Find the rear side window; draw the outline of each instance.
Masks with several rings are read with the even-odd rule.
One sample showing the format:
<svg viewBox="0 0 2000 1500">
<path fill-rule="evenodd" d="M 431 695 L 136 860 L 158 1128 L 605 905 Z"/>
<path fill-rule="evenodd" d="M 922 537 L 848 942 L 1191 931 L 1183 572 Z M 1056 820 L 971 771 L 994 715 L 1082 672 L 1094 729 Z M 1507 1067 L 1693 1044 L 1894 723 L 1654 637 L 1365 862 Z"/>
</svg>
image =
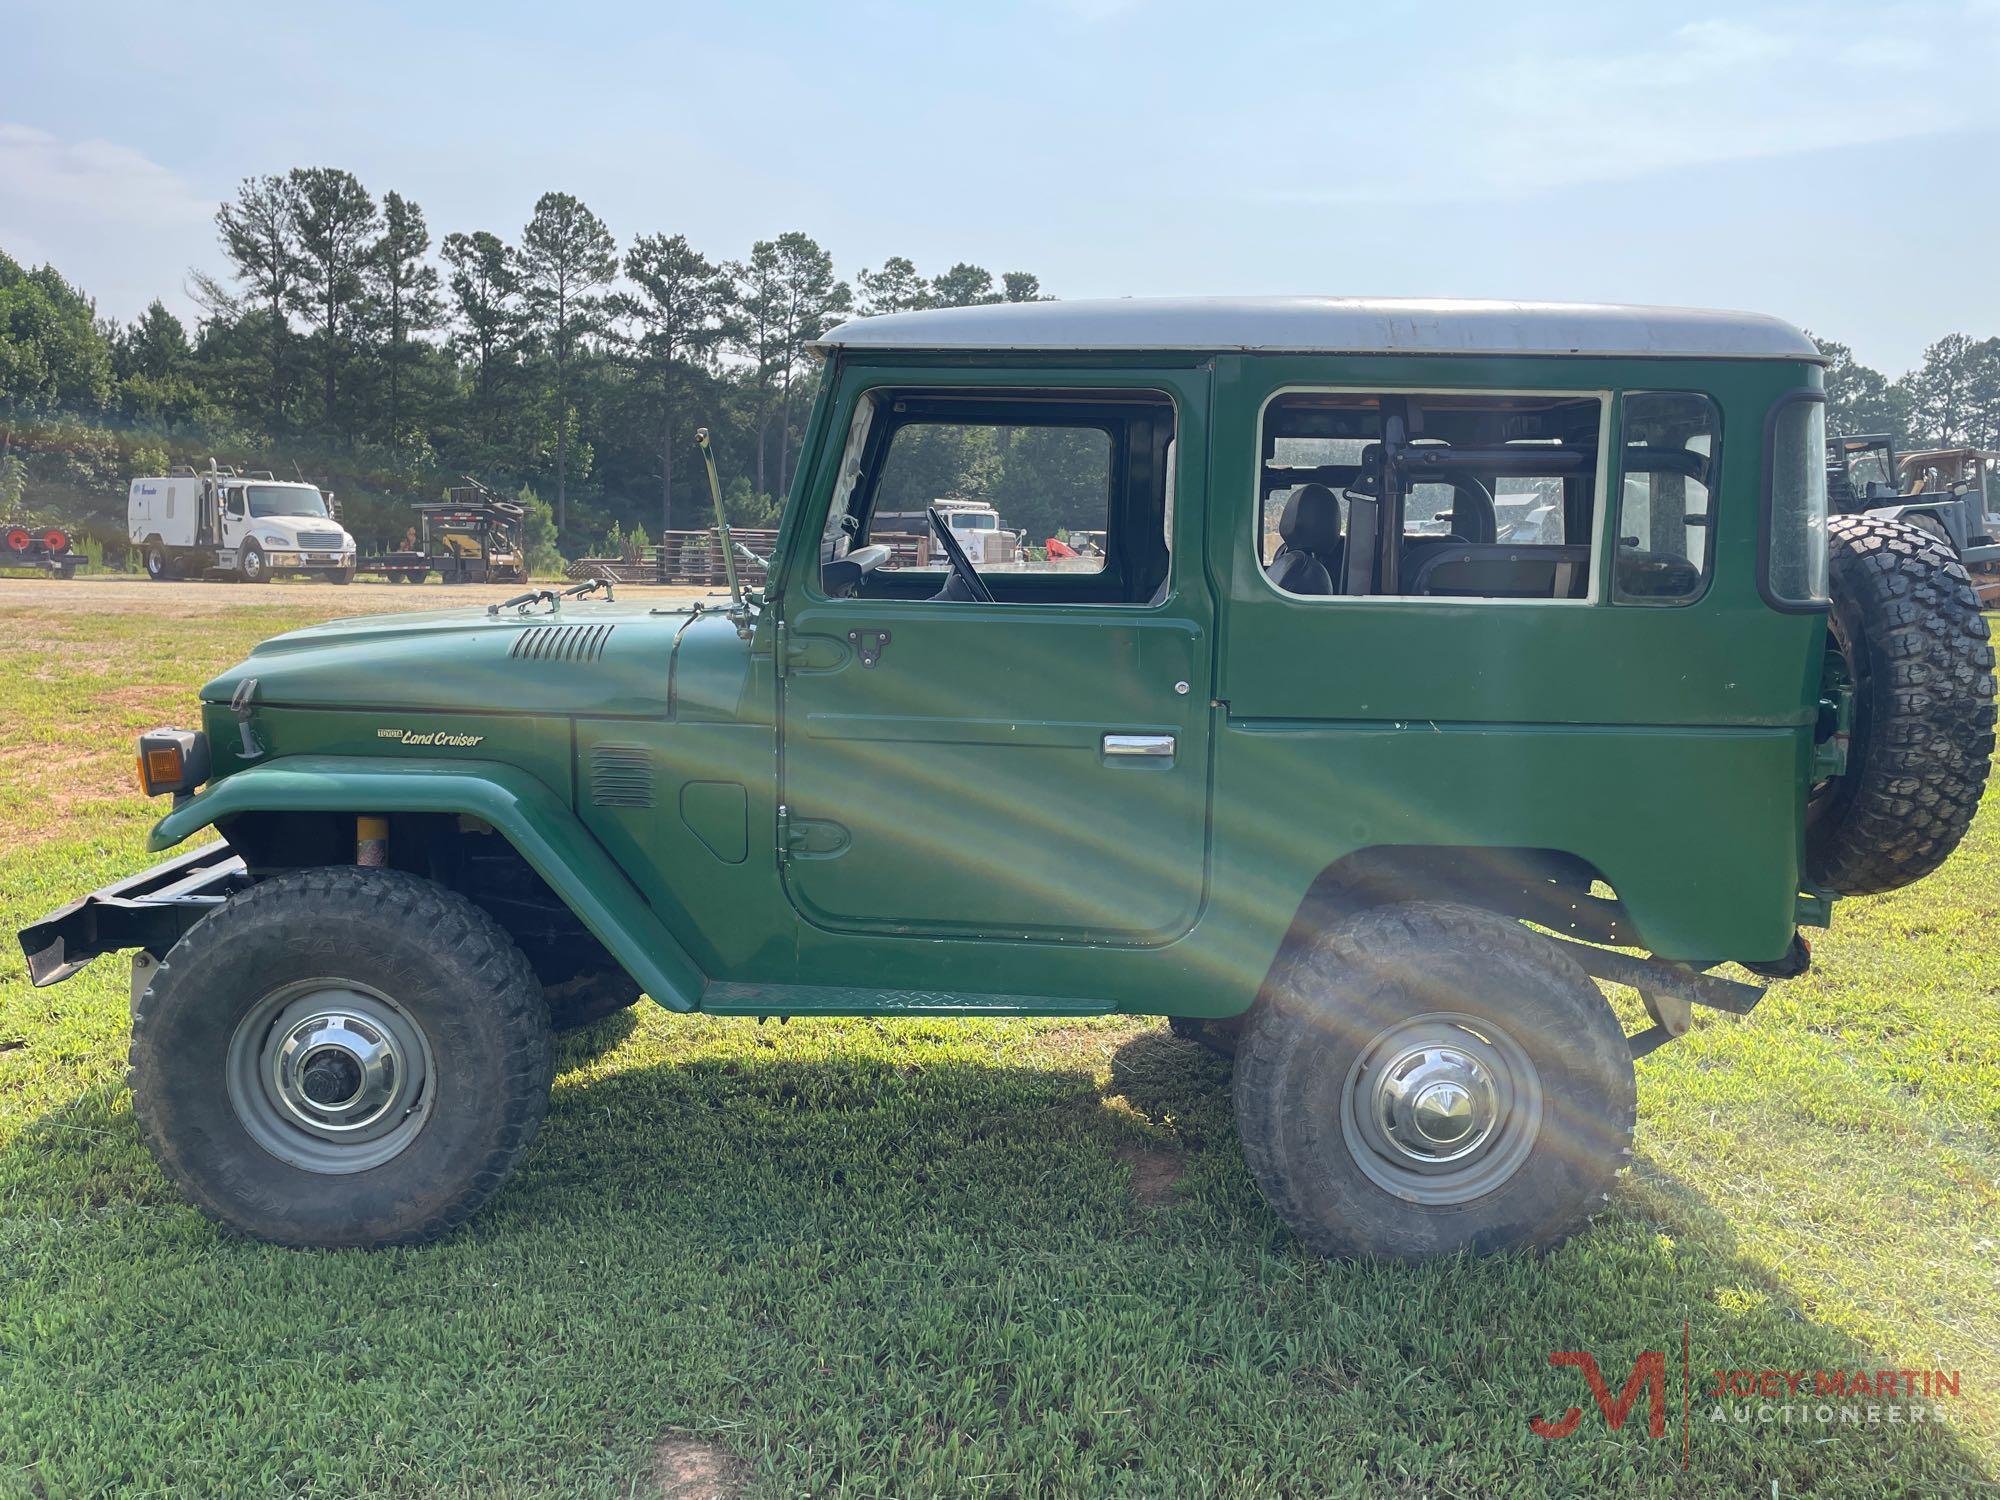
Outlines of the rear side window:
<svg viewBox="0 0 2000 1500">
<path fill-rule="evenodd" d="M 1719 417 L 1709 398 L 1693 392 L 1637 392 L 1623 398 L 1623 463 L 1613 596 L 1622 603 L 1683 603 L 1701 596 L 1712 564 L 1713 485 L 1719 459 Z"/>
<path fill-rule="evenodd" d="M 1785 399 L 1774 412 L 1769 425 L 1766 480 L 1765 591 L 1768 601 L 1782 608 L 1815 608 L 1825 605 L 1828 596 L 1827 501 L 1824 399 L 1816 392 L 1802 392 Z"/>
<path fill-rule="evenodd" d="M 1593 394 L 1524 391 L 1462 392 L 1309 390 L 1278 393 L 1265 406 L 1260 437 L 1257 531 L 1265 576 L 1282 594 L 1303 599 L 1367 596 L 1567 601 L 1591 598 L 1604 401 Z"/>
</svg>

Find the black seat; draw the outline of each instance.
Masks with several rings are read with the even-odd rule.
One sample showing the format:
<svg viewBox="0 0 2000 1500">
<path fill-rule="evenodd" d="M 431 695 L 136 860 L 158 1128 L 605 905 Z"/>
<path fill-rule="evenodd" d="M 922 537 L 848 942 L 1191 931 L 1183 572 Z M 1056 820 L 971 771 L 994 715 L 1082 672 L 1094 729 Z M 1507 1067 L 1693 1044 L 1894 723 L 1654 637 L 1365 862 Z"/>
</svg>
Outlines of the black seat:
<svg viewBox="0 0 2000 1500">
<path fill-rule="evenodd" d="M 1331 489 L 1321 484 L 1307 484 L 1295 489 L 1285 503 L 1279 522 L 1281 545 L 1266 569 L 1275 586 L 1289 593 L 1305 595 L 1329 595 L 1336 592 L 1334 581 L 1340 570 L 1344 551 L 1340 502 Z"/>
</svg>

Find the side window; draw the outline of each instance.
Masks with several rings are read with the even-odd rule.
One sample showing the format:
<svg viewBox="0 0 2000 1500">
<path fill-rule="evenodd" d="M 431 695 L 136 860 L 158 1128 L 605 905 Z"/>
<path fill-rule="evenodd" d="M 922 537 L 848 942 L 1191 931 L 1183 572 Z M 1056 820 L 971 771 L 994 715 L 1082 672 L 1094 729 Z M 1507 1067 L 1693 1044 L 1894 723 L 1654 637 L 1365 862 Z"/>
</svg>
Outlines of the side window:
<svg viewBox="0 0 2000 1500">
<path fill-rule="evenodd" d="M 984 572 L 1048 570 L 1094 572 L 1103 569 L 1112 495 L 1112 435 L 1103 428 L 1064 425 L 1004 426 L 991 423 L 924 421 L 898 425 L 890 439 L 875 484 L 865 539 L 892 545 L 892 560 L 883 567 L 928 566 L 937 545 L 927 512 L 935 508 L 972 563 Z"/>
<path fill-rule="evenodd" d="M 1268 578 L 1282 592 L 1304 598 L 1360 595 L 1582 601 L 1590 597 L 1604 403 L 1598 396 L 1523 392 L 1437 393 L 1304 391 L 1281 393 L 1266 404 L 1261 428 L 1258 482 L 1261 558 Z"/>
<path fill-rule="evenodd" d="M 1169 564 L 1174 410 L 1168 399 L 1151 392 L 965 392 L 885 391 L 865 396 L 853 423 L 822 533 L 822 586 L 829 595 L 957 601 L 967 594 L 952 582 L 950 560 L 934 526 L 943 525 L 996 603 L 1150 603 L 1164 588 Z"/>
<path fill-rule="evenodd" d="M 1708 397 L 1692 392 L 1639 392 L 1624 396 L 1622 472 L 1613 597 L 1624 603 L 1683 603 L 1702 595 L 1712 566 L 1713 484 L 1719 461 L 1719 415 Z"/>
<path fill-rule="evenodd" d="M 1816 392 L 1802 392 L 1783 399 L 1773 412 L 1768 429 L 1765 488 L 1764 591 L 1768 602 L 1785 609 L 1817 609 L 1825 604 L 1828 596 L 1827 483 L 1824 399 Z"/>
</svg>

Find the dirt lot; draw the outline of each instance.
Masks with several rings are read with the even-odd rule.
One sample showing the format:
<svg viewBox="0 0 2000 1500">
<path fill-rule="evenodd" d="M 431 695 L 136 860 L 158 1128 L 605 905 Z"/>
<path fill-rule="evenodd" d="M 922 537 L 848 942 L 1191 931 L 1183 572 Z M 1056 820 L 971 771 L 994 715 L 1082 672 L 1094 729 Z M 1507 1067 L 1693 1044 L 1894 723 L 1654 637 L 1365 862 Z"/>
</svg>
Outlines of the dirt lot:
<svg viewBox="0 0 2000 1500">
<path fill-rule="evenodd" d="M 358 580 L 347 587 L 312 580 L 281 580 L 263 584 L 196 581 L 154 582 L 135 575 L 109 574 L 66 580 L 24 575 L 0 576 L 0 609 L 26 606 L 66 613 L 163 612 L 175 618 L 196 618 L 252 606 L 278 606 L 310 612 L 322 617 L 483 606 L 525 591 L 526 585 L 393 584 Z M 620 585 L 617 596 L 665 601 L 726 597 L 718 591 L 692 588 L 659 588 Z"/>
</svg>

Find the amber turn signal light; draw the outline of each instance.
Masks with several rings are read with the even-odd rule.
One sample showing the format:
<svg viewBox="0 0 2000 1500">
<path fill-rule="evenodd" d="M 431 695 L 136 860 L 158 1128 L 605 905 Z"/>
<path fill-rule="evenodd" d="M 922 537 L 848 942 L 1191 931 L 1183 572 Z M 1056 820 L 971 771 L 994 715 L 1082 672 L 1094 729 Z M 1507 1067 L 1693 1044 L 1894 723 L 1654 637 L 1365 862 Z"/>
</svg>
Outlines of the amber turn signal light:
<svg viewBox="0 0 2000 1500">
<path fill-rule="evenodd" d="M 148 796 L 191 792 L 208 778 L 211 757 L 206 737 L 202 732 L 163 728 L 147 732 L 140 737 L 137 760 L 138 777 L 142 791 Z"/>
</svg>

